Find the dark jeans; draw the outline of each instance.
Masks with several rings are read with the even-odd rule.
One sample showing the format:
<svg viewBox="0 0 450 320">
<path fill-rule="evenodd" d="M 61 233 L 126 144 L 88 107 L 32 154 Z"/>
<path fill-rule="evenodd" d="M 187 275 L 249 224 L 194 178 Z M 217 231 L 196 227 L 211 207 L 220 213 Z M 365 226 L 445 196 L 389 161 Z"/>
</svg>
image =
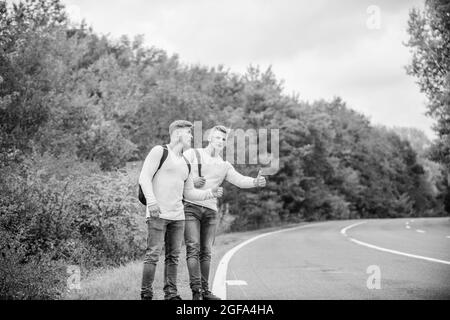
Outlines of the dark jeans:
<svg viewBox="0 0 450 320">
<path fill-rule="evenodd" d="M 208 290 L 208 283 L 210 267 L 212 245 L 214 241 L 217 221 L 217 212 L 211 209 L 193 204 L 185 201 L 185 240 L 187 253 L 186 255 L 190 281 L 190 286 L 192 290 L 200 290 L 198 289 Z"/>
<path fill-rule="evenodd" d="M 168 299 L 177 295 L 177 289 L 176 285 L 177 279 L 177 269 L 182 242 L 185 222 L 183 220 L 179 221 L 175 221 L 151 217 L 147 219 L 148 231 L 147 248 L 144 261 L 141 294 L 143 296 L 152 296 L 153 292 L 152 285 L 154 280 L 156 268 L 161 252 L 164 243 L 165 248 L 164 288 L 164 298 Z"/>
</svg>

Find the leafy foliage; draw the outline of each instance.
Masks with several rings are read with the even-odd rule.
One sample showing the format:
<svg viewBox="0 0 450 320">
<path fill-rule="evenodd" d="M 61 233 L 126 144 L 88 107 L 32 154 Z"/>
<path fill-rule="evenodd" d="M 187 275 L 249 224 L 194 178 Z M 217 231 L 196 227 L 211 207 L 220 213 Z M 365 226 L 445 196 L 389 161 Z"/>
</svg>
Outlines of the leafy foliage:
<svg viewBox="0 0 450 320">
<path fill-rule="evenodd" d="M 413 56 L 412 63 L 406 68 L 409 74 L 417 78 L 422 91 L 427 95 L 429 101 L 428 106 L 428 114 L 437 120 L 435 128 L 437 134 L 439 138 L 431 149 L 430 154 L 432 159 L 442 164 L 446 170 L 443 175 L 444 177 L 443 185 L 447 184 L 447 191 L 444 195 L 446 211 L 450 213 L 450 180 L 444 176 L 450 177 L 450 3 L 445 0 L 426 0 L 425 4 L 425 8 L 423 12 L 417 9 L 412 10 L 410 14 L 408 31 L 410 38 L 407 44 L 411 49 Z"/>
</svg>

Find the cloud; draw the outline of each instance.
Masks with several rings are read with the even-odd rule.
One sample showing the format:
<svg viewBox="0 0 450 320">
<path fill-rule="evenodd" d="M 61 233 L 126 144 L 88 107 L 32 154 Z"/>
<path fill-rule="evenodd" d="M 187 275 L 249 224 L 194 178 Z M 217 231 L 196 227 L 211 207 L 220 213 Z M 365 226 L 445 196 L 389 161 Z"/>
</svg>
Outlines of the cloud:
<svg viewBox="0 0 450 320">
<path fill-rule="evenodd" d="M 77 24 L 81 23 L 81 22 L 83 19 L 82 13 L 80 7 L 77 5 L 71 4 L 66 6 L 66 11 L 70 18 L 72 22 L 76 23 Z"/>
<path fill-rule="evenodd" d="M 320 0 L 312 1 L 286 0 L 230 0 L 226 1 L 212 0 L 158 0 L 110 1 L 64 0 L 68 4 L 77 5 L 96 31 L 114 36 L 144 34 L 148 45 L 153 45 L 178 54 L 184 63 L 214 66 L 221 64 L 237 72 L 244 72 L 250 64 L 259 64 L 264 68 L 271 65 L 278 78 L 285 79 L 286 93 L 299 92 L 302 98 L 311 100 L 339 95 L 353 107 L 371 117 L 374 121 L 390 125 L 414 125 L 425 131 L 431 137 L 430 120 L 423 115 L 425 98 L 412 78 L 406 74 L 404 67 L 410 59 L 410 54 L 402 43 L 407 39 L 406 31 L 408 12 L 413 6 L 422 8 L 424 0 L 355 0 L 333 1 Z M 372 5 L 380 9 L 380 30 L 371 30 L 366 26 L 369 15 L 367 8 Z"/>
</svg>

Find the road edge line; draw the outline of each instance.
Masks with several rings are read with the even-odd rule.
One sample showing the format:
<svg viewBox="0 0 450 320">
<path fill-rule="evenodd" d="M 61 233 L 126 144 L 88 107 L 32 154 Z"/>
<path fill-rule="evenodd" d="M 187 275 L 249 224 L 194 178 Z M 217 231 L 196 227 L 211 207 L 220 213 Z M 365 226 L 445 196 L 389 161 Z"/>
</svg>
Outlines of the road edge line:
<svg viewBox="0 0 450 320">
<path fill-rule="evenodd" d="M 275 231 L 264 233 L 253 237 L 237 245 L 225 253 L 221 259 L 217 267 L 215 274 L 211 291 L 217 296 L 223 300 L 226 300 L 227 292 L 226 279 L 228 264 L 234 254 L 243 247 L 248 244 L 254 241 L 267 236 L 274 234 L 288 231 L 296 229 L 301 229 L 317 225 L 320 223 L 311 223 L 313 224 L 299 225 L 301 226 L 292 227 Z"/>
<path fill-rule="evenodd" d="M 341 230 L 341 234 L 342 234 L 350 239 L 349 240 L 359 245 L 363 246 L 377 250 L 390 253 L 408 257 L 418 259 L 439 263 L 450 265 L 450 261 L 443 260 L 417 255 L 407 253 L 395 250 L 385 248 L 373 245 L 350 237 L 346 234 L 347 230 L 356 226 L 368 222 L 366 221 L 362 222 L 353 224 L 342 229 Z"/>
</svg>

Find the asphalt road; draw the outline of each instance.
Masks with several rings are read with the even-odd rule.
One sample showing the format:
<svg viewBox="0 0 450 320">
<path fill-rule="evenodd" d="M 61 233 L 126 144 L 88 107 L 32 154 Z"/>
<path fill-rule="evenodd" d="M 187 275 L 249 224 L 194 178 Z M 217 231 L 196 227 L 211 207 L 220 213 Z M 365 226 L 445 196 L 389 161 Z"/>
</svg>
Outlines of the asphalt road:
<svg viewBox="0 0 450 320">
<path fill-rule="evenodd" d="M 229 261 L 226 273 L 226 298 L 239 300 L 284 299 L 288 300 L 313 299 L 450 299 L 450 218 L 441 218 L 338 221 L 323 222 L 266 236 L 251 242 L 236 251 Z M 373 280 L 379 274 L 379 289 Z M 376 288 L 369 288 L 367 284 L 370 276 L 369 284 Z M 383 251 L 379 249 L 386 249 L 392 251 Z"/>
</svg>

